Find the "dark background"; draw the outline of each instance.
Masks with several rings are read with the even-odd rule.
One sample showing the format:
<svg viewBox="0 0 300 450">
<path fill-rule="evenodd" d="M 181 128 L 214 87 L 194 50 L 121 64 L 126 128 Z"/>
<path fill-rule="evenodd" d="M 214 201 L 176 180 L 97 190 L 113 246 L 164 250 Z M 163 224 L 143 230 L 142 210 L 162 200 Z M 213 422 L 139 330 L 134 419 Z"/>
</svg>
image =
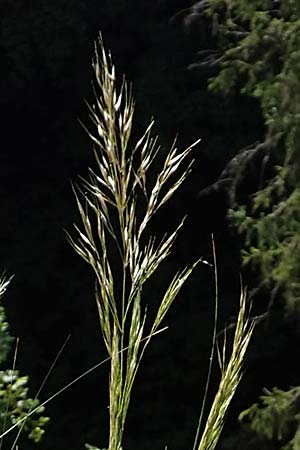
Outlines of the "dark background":
<svg viewBox="0 0 300 450">
<path fill-rule="evenodd" d="M 240 266 L 239 251 L 243 244 L 226 220 L 227 200 L 223 190 L 212 190 L 206 195 L 199 195 L 202 189 L 214 182 L 228 161 L 241 148 L 260 138 L 265 130 L 259 107 L 253 100 L 238 95 L 218 96 L 207 91 L 207 80 L 211 73 L 188 70 L 198 50 L 210 47 L 212 37 L 207 23 L 197 21 L 186 24 L 180 11 L 193 2 L 164 0 L 156 1 L 44 0 L 38 1 L 0 0 L 0 105 L 1 123 L 0 182 L 1 217 L 0 226 L 0 268 L 15 276 L 5 298 L 5 305 L 13 336 L 21 337 L 17 365 L 22 373 L 30 374 L 32 393 L 36 392 L 61 346 L 70 333 L 71 338 L 40 398 L 43 400 L 106 356 L 101 336 L 93 293 L 93 276 L 68 244 L 64 230 L 71 231 L 73 222 L 79 220 L 71 185 L 79 174 L 84 176 L 93 162 L 90 143 L 77 118 L 88 124 L 88 114 L 84 100 L 92 101 L 91 87 L 93 43 L 101 29 L 106 48 L 111 50 L 118 73 L 125 73 L 128 81 L 133 83 L 133 92 L 136 102 L 134 136 L 140 136 L 153 115 L 162 146 L 168 148 L 178 132 L 179 146 L 184 147 L 201 137 L 202 141 L 194 150 L 195 161 L 192 173 L 180 191 L 163 211 L 155 227 L 164 232 L 166 223 L 173 228 L 184 214 L 188 215 L 184 230 L 177 242 L 173 254 L 152 283 L 146 299 L 150 309 L 152 299 L 158 296 L 164 284 L 177 269 L 201 256 L 212 261 L 211 232 L 215 235 L 219 272 L 220 302 L 220 328 L 233 319 L 238 307 Z M 149 450 L 167 447 L 173 450 L 192 447 L 207 371 L 213 324 L 214 283 L 212 269 L 200 264 L 166 319 L 169 330 L 153 340 L 139 373 L 133 393 L 124 448 Z M 107 390 L 108 368 L 103 366 L 79 382 L 47 406 L 51 421 L 40 448 L 47 450 L 82 449 L 85 441 L 103 448 L 107 443 Z M 286 387 L 296 382 L 298 374 L 286 351 L 297 347 L 297 341 L 281 318 L 279 309 L 273 318 L 258 327 L 248 356 L 246 374 L 231 408 L 224 435 L 234 432 L 238 413 L 256 399 L 263 387 Z M 255 287 L 255 274 L 243 273 L 245 283 Z M 218 371 L 215 367 L 210 399 L 218 378 Z M 267 300 L 262 297 L 259 309 L 263 310 Z"/>
</svg>

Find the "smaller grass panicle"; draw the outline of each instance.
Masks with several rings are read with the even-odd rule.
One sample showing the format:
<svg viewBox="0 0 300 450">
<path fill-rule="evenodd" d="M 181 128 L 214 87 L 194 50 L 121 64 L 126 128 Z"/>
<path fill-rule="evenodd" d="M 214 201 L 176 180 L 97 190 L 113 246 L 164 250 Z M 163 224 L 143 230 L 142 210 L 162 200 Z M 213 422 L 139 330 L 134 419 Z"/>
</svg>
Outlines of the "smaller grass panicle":
<svg viewBox="0 0 300 450">
<path fill-rule="evenodd" d="M 242 369 L 245 356 L 255 325 L 255 319 L 251 319 L 247 316 L 246 295 L 246 291 L 242 290 L 240 298 L 240 305 L 231 354 L 228 363 L 226 363 L 226 332 L 225 334 L 222 355 L 218 349 L 218 358 L 221 371 L 221 378 L 218 389 L 209 413 L 200 442 L 198 446 L 198 450 L 213 450 L 217 445 L 225 420 L 228 408 L 239 384 L 242 376 Z"/>
<path fill-rule="evenodd" d="M 134 106 L 130 90 L 124 79 L 118 91 L 115 71 L 110 55 L 105 53 L 101 36 L 95 47 L 95 55 L 93 63 L 95 79 L 94 87 L 95 104 L 89 107 L 91 118 L 95 126 L 95 132 L 87 131 L 94 145 L 94 153 L 97 165 L 97 171 L 90 169 L 90 180 L 83 180 L 83 187 L 74 188 L 78 208 L 82 223 L 82 230 L 75 225 L 78 235 L 76 240 L 69 236 L 69 240 L 76 251 L 93 269 L 96 280 L 95 294 L 103 337 L 110 358 L 109 403 L 110 430 L 109 441 L 109 450 L 120 450 L 122 442 L 123 432 L 133 384 L 142 356 L 152 337 L 156 332 L 178 293 L 197 263 L 185 268 L 175 275 L 164 295 L 150 329 L 149 338 L 143 339 L 146 317 L 146 312 L 141 303 L 144 285 L 169 254 L 182 224 L 158 243 L 154 237 L 148 237 L 146 232 L 149 222 L 162 205 L 166 203 L 179 187 L 188 175 L 192 163 L 186 163 L 192 149 L 199 141 L 181 152 L 176 147 L 175 142 L 165 158 L 161 169 L 153 181 L 153 173 L 149 176 L 159 149 L 156 138 L 152 138 L 153 120 L 134 148 L 129 148 L 129 141 L 132 125 Z M 118 269 L 116 269 L 116 258 L 115 253 L 118 257 Z M 127 354 L 122 351 L 126 346 Z M 185 168 L 179 171 L 185 162 Z M 110 251 L 113 247 L 117 252 Z"/>
<path fill-rule="evenodd" d="M 2 298 L 8 287 L 13 277 L 12 275 L 9 279 L 6 279 L 3 274 L 1 277 L 0 275 L 0 299 Z"/>
</svg>

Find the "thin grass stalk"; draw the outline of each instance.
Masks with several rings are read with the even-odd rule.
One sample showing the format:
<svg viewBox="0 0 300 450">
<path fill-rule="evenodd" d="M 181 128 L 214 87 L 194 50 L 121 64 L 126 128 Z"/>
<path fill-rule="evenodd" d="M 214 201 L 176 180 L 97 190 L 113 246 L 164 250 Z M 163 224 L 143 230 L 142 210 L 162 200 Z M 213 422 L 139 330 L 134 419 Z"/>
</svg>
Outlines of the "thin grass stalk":
<svg viewBox="0 0 300 450">
<path fill-rule="evenodd" d="M 76 189 L 75 195 L 82 225 L 81 230 L 76 224 L 77 239 L 69 238 L 71 244 L 75 250 L 93 269 L 96 281 L 96 299 L 103 338 L 111 360 L 109 384 L 110 401 L 109 410 L 110 429 L 108 450 L 120 450 L 133 383 L 145 349 L 156 332 L 178 293 L 197 263 L 178 272 L 167 289 L 159 307 L 155 320 L 150 326 L 151 331 L 147 339 L 142 338 L 146 321 L 146 310 L 142 303 L 144 285 L 170 253 L 175 240 L 183 222 L 170 235 L 166 235 L 159 243 L 152 237 L 147 237 L 147 228 L 151 219 L 179 188 L 190 172 L 191 165 L 187 159 L 196 143 L 181 152 L 178 151 L 174 142 L 152 184 L 149 175 L 153 168 L 158 150 L 157 139 L 151 136 L 153 121 L 131 151 L 129 146 L 134 107 L 131 92 L 123 78 L 120 90 L 117 89 L 116 74 L 110 55 L 105 53 L 101 36 L 96 44 L 93 64 L 95 79 L 93 87 L 95 95 L 95 104 L 89 107 L 90 115 L 95 126 L 96 132 L 87 131 L 93 143 L 97 170 L 90 169 L 90 177 L 88 181 L 83 180 L 83 188 Z M 115 269 L 116 258 L 111 256 L 110 248 L 117 249 L 119 269 Z M 127 346 L 128 352 L 126 358 L 123 351 Z"/>
<path fill-rule="evenodd" d="M 214 281 L 215 290 L 214 313 L 214 317 L 213 332 L 211 350 L 208 371 L 202 404 L 195 437 L 193 446 L 193 450 L 197 450 L 197 446 L 199 441 L 199 437 L 203 419 L 208 393 L 211 377 L 212 368 L 214 356 L 216 345 L 217 332 L 218 310 L 219 297 L 218 284 L 218 269 L 214 237 L 212 234 L 211 238 L 213 254 Z"/>
<path fill-rule="evenodd" d="M 47 372 L 34 398 L 36 401 L 40 395 L 46 384 L 56 365 L 58 360 L 65 348 L 71 336 L 70 333 L 65 340 L 62 346 L 58 352 L 55 358 Z M 21 425 L 19 428 L 13 443 L 11 446 L 10 450 L 15 450 L 13 449 L 18 448 L 18 441 L 21 434 L 25 426 L 26 422 L 26 420 L 25 420 L 19 425 Z M 25 417 L 26 419 L 28 418 L 30 413 L 34 410 L 32 406 Z M 42 405 L 39 405 L 35 411 L 39 411 L 37 410 L 42 407 Z"/>
<path fill-rule="evenodd" d="M 31 416 L 40 410 L 40 408 L 46 405 L 62 394 L 76 383 L 84 378 L 91 373 L 111 360 L 110 356 L 102 360 L 85 371 L 68 383 L 61 388 L 36 407 L 29 412 L 21 419 L 15 422 L 13 425 L 0 435 L 0 439 L 3 439 L 7 435 L 12 432 L 15 428 L 20 426 L 22 424 Z M 157 335 L 167 330 L 168 327 L 163 327 L 154 334 Z M 125 347 L 121 352 L 126 352 L 129 347 Z M 145 336 L 142 340 L 143 341 L 147 340 L 149 336 Z M 0 286 L 1 289 L 1 283 Z"/>
<path fill-rule="evenodd" d="M 3 444 L 4 440 L 4 436 L 9 433 L 17 427 L 18 429 L 14 440 L 9 450 L 14 450 L 18 444 L 19 438 L 26 424 L 27 418 L 39 411 L 43 408 L 43 404 L 39 404 L 39 405 L 35 407 L 31 406 L 28 411 L 21 420 L 17 421 L 8 429 L 4 431 L 6 427 L 6 420 L 4 423 L 3 429 L 0 436 L 0 449 L 2 449 Z M 50 367 L 39 388 L 33 400 L 37 400 L 42 391 L 55 367 L 58 360 L 69 340 L 71 335 L 68 335 Z M 12 275 L 9 279 L 5 279 L 3 275 L 0 278 L 0 301 L 11 281 L 13 277 Z M 17 356 L 18 352 L 19 338 L 17 338 L 15 348 L 13 360 L 12 371 L 12 377 L 16 367 Z M 9 409 L 9 402 L 7 402 L 7 407 L 5 413 L 5 418 L 7 418 L 7 414 Z"/>
<path fill-rule="evenodd" d="M 3 275 L 0 278 L 0 299 L 1 299 L 10 283 L 12 277 L 9 279 L 7 281 Z M 6 409 L 4 415 L 5 419 L 3 423 L 2 432 L 3 433 L 6 427 L 8 411 L 9 411 L 9 398 L 7 398 Z M 15 348 L 12 371 L 16 370 L 15 369 L 17 354 L 18 348 L 18 344 L 19 340 L 17 339 Z M 0 444 L 0 450 L 2 449 L 3 443 L 3 437 L 1 437 Z M 11 374 L 11 377 L 13 377 L 13 374 Z"/>
</svg>

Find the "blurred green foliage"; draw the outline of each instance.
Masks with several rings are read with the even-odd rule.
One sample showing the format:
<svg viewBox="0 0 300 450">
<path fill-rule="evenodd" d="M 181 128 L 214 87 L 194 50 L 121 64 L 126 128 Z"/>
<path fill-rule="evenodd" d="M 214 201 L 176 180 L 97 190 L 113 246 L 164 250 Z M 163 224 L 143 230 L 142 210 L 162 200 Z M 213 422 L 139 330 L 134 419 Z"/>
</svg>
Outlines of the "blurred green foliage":
<svg viewBox="0 0 300 450">
<path fill-rule="evenodd" d="M 300 311 L 300 269 L 298 253 L 300 246 L 300 180 L 299 176 L 300 162 L 300 81 L 299 77 L 300 65 L 300 2 L 291 0 L 274 1 L 268 0 L 233 0 L 229 2 L 223 0 L 199 2 L 202 7 L 202 13 L 211 20 L 216 46 L 214 57 L 220 69 L 218 74 L 210 79 L 209 86 L 211 90 L 224 93 L 237 92 L 258 99 L 265 125 L 265 141 L 255 145 L 252 152 L 253 156 L 263 147 L 264 155 L 256 169 L 259 174 L 256 185 L 252 191 L 248 191 L 248 198 L 242 198 L 237 191 L 231 206 L 230 217 L 245 240 L 243 255 L 244 264 L 252 264 L 260 269 L 262 284 L 273 290 L 273 294 L 280 293 L 285 303 L 287 312 Z M 236 178 L 242 175 L 237 171 Z M 248 158 L 247 165 L 252 161 Z M 235 189 L 238 184 L 235 179 Z"/>
<path fill-rule="evenodd" d="M 28 376 L 21 376 L 18 370 L 6 369 L 0 371 L 0 435 L 13 425 L 20 421 L 29 413 L 39 406 L 39 399 L 28 397 Z M 44 427 L 50 419 L 42 415 L 45 409 L 42 405 L 37 411 L 21 423 L 18 428 L 27 434 L 28 437 L 36 443 L 40 441 L 44 433 Z M 13 340 L 9 333 L 8 323 L 6 321 L 4 308 L 0 305 L 0 364 L 3 366 L 9 354 Z"/>
<path fill-rule="evenodd" d="M 259 104 L 265 128 L 264 139 L 239 152 L 241 157 L 235 167 L 235 172 L 230 180 L 229 195 L 230 204 L 229 217 L 244 241 L 242 256 L 243 263 L 257 269 L 262 284 L 273 300 L 282 301 L 289 316 L 300 313 L 300 267 L 299 260 L 300 238 L 300 80 L 300 3 L 295 0 L 230 0 L 201 0 L 190 9 L 189 14 L 197 14 L 209 21 L 214 39 L 212 50 L 200 55 L 199 62 L 194 65 L 200 69 L 213 67 L 215 71 L 209 81 L 209 90 L 226 95 L 244 95 L 255 99 Z M 222 448 L 232 450 L 240 448 L 250 450 L 258 447 L 267 450 L 298 450 L 300 446 L 299 424 L 300 416 L 300 387 L 295 387 L 288 390 L 274 389 L 266 390 L 257 402 L 240 414 L 240 430 L 223 441 Z M 246 168 L 250 169 L 252 164 L 252 175 L 247 179 Z M 260 152 L 264 153 L 258 160 L 254 159 Z M 253 166 L 257 175 L 253 177 Z"/>
<path fill-rule="evenodd" d="M 225 439 L 222 448 L 233 450 L 239 448 L 254 449 L 258 446 L 265 449 L 296 450 L 300 450 L 300 388 L 298 385 L 287 390 L 283 390 L 276 388 L 269 390 L 265 389 L 264 394 L 259 397 L 259 401 L 248 408 L 239 415 L 239 420 L 241 427 L 235 436 Z"/>
</svg>

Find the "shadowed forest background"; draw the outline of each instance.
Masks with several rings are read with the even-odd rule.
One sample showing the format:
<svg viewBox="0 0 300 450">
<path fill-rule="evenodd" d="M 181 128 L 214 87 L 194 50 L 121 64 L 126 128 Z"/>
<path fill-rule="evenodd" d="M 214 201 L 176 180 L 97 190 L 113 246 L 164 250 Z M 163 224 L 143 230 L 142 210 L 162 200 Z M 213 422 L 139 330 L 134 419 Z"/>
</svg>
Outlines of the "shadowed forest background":
<svg viewBox="0 0 300 450">
<path fill-rule="evenodd" d="M 98 321 L 92 274 L 68 244 L 64 230 L 71 231 L 78 214 L 71 185 L 94 164 L 90 141 L 77 119 L 90 126 L 86 102 L 92 102 L 91 78 L 94 41 L 101 30 L 106 48 L 110 50 L 118 72 L 131 83 L 136 104 L 133 138 L 141 136 L 153 116 L 163 151 L 171 146 L 176 135 L 179 147 L 183 148 L 202 138 L 193 151 L 195 162 L 191 173 L 178 193 L 163 209 L 152 225 L 154 233 L 160 235 L 174 228 L 183 215 L 187 215 L 185 225 L 176 242 L 175 249 L 147 291 L 146 303 L 156 302 L 167 280 L 178 269 L 200 257 L 212 263 L 211 232 L 215 236 L 219 274 L 220 305 L 219 329 L 233 322 L 237 311 L 240 288 L 240 274 L 250 291 L 259 285 L 259 270 L 241 266 L 240 250 L 244 248 L 245 236 L 237 232 L 228 218 L 229 200 L 223 183 L 215 183 L 226 166 L 239 151 L 254 143 L 264 140 L 266 125 L 259 100 L 240 93 L 238 88 L 225 94 L 208 91 L 208 78 L 217 75 L 217 70 L 196 65 L 198 52 L 215 47 L 215 36 L 209 19 L 185 12 L 195 2 L 174 0 L 141 1 L 58 0 L 31 2 L 0 0 L 0 53 L 1 57 L 0 96 L 1 132 L 0 175 L 1 220 L 0 225 L 0 270 L 15 276 L 5 296 L 4 303 L 12 335 L 20 338 L 17 360 L 18 370 L 29 375 L 31 392 L 36 392 L 67 336 L 71 337 L 40 397 L 42 401 L 106 356 Z M 213 272 L 208 265 L 200 264 L 179 296 L 165 322 L 169 329 L 155 338 L 147 351 L 134 387 L 124 445 L 125 450 L 181 449 L 192 446 L 205 384 L 212 336 L 214 285 Z M 256 401 L 264 388 L 271 389 L 275 386 L 284 389 L 298 385 L 300 372 L 298 367 L 299 328 L 296 316 L 286 318 L 283 301 L 271 302 L 271 292 L 266 289 L 255 296 L 254 313 L 261 314 L 270 308 L 268 317 L 257 326 L 246 363 L 246 371 L 230 410 L 220 448 L 234 449 L 229 439 L 239 428 L 237 421 L 238 414 Z M 85 443 L 105 447 L 107 431 L 107 367 L 103 366 L 76 384 L 48 405 L 46 411 L 51 419 L 42 442 L 35 447 L 46 450 L 83 449 Z M 247 177 L 239 185 L 239 197 L 245 199 L 257 188 L 257 167 L 254 163 L 247 168 Z M 214 396 L 214 383 L 220 373 L 215 365 L 209 399 Z M 33 448 L 25 439 L 22 448 Z M 274 442 L 270 449 L 280 448 Z"/>
</svg>

